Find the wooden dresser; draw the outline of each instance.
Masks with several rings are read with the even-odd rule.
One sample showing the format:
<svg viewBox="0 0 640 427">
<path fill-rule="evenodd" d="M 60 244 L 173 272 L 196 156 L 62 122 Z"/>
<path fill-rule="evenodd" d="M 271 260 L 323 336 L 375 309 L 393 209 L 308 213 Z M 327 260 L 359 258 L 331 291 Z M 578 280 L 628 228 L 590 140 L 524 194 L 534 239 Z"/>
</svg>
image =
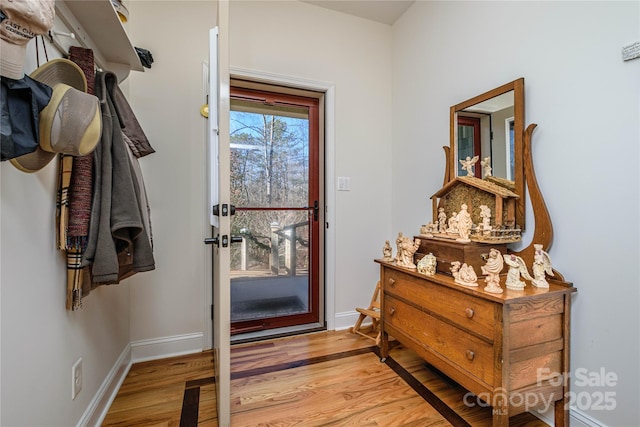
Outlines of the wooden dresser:
<svg viewBox="0 0 640 427">
<path fill-rule="evenodd" d="M 569 381 L 561 381 L 562 373 L 569 373 L 570 311 L 571 293 L 576 290 L 571 283 L 549 280 L 550 289 L 539 289 L 528 284 L 523 292 L 505 289 L 503 294 L 485 293 L 483 277 L 479 277 L 477 289 L 456 284 L 451 276 L 440 274 L 426 276 L 381 260 L 375 260 L 380 264 L 382 340 L 381 356 L 387 358 L 389 335 L 416 352 L 430 364 L 482 399 L 493 408 L 493 426 L 509 426 L 509 416 L 554 404 L 556 426 L 568 426 L 568 401 Z M 503 289 L 505 280 L 503 275 L 501 282 Z"/>
</svg>

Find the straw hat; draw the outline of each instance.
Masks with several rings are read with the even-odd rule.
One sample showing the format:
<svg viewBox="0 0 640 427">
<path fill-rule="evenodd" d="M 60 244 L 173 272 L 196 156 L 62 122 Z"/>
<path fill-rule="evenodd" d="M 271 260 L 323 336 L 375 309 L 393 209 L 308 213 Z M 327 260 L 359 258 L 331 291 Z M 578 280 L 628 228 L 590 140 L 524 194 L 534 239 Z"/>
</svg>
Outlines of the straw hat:
<svg viewBox="0 0 640 427">
<path fill-rule="evenodd" d="M 59 153 L 77 156 L 83 156 L 92 152 L 99 142 L 102 131 L 101 111 L 97 97 L 86 93 L 87 85 L 85 75 L 78 65 L 68 59 L 55 59 L 43 65 L 30 74 L 31 78 L 52 87 L 53 91 L 51 99 L 45 108 L 40 112 L 39 123 L 39 147 L 33 152 L 10 160 L 13 165 L 22 171 L 31 173 L 40 170 L 45 166 Z"/>
</svg>

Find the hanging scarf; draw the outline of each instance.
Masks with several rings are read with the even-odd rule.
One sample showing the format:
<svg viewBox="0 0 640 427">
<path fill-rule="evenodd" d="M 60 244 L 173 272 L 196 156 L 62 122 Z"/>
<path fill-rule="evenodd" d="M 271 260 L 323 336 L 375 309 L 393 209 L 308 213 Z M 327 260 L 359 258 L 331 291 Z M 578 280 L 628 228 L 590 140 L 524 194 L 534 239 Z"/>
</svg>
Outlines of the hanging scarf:
<svg viewBox="0 0 640 427">
<path fill-rule="evenodd" d="M 73 163 L 69 186 L 69 199 L 67 233 L 64 243 L 67 254 L 67 287 L 66 308 L 72 310 L 79 309 L 82 305 L 82 293 L 83 281 L 88 279 L 88 272 L 81 267 L 82 256 L 86 248 L 90 222 L 93 187 L 93 153 L 86 156 L 73 157 Z M 84 73 L 87 81 L 87 93 L 94 95 L 95 73 L 94 55 L 92 50 L 72 45 L 69 49 L 69 59 L 78 65 Z"/>
</svg>

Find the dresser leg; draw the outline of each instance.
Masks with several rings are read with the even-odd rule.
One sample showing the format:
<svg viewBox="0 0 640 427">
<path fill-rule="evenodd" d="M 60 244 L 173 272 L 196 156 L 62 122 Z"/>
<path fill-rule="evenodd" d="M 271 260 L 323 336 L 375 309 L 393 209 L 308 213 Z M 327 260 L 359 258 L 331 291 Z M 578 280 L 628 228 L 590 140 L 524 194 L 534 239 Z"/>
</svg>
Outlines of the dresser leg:
<svg viewBox="0 0 640 427">
<path fill-rule="evenodd" d="M 554 423 L 556 427 L 569 426 L 569 414 L 568 405 L 565 399 L 560 399 L 555 402 L 554 413 Z"/>
<path fill-rule="evenodd" d="M 509 426 L 509 422 L 508 409 L 507 409 L 502 410 L 508 413 L 507 414 L 499 413 L 494 413 L 492 426 L 495 427 L 507 427 Z M 497 408 L 493 408 L 495 412 L 496 411 L 503 411 Z"/>
<path fill-rule="evenodd" d="M 381 362 L 385 362 L 388 355 L 389 349 L 389 345 L 388 334 L 383 331 L 381 335 L 380 346 L 380 360 Z"/>
</svg>

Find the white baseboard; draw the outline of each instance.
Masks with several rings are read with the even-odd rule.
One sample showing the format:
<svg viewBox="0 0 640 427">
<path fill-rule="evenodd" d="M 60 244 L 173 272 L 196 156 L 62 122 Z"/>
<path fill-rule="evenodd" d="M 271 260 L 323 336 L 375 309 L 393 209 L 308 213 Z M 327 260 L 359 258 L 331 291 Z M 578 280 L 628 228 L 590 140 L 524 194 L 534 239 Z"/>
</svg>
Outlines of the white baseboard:
<svg viewBox="0 0 640 427">
<path fill-rule="evenodd" d="M 131 359 L 133 363 L 170 357 L 199 352 L 203 351 L 203 333 L 188 334 L 145 340 L 135 341 L 131 343 Z"/>
<path fill-rule="evenodd" d="M 86 409 L 83 415 L 78 422 L 76 427 L 100 426 L 106 415 L 131 366 L 131 346 L 129 343 L 125 348 L 108 374 Z"/>
<path fill-rule="evenodd" d="M 193 333 L 162 338 L 136 341 L 128 344 L 119 357 L 89 404 L 83 415 L 75 427 L 92 427 L 101 425 L 127 374 L 133 363 L 199 352 L 203 351 L 203 333 Z"/>
<path fill-rule="evenodd" d="M 570 423 L 571 427 L 608 427 L 604 424 L 580 410 L 579 409 L 570 407 L 569 413 Z M 530 412 L 535 416 L 544 422 L 549 426 L 554 427 L 555 425 L 553 417 L 553 411 L 551 410 L 544 414 L 534 411 Z"/>
<path fill-rule="evenodd" d="M 353 327 L 358 318 L 359 313 L 354 310 L 352 311 L 344 312 L 335 314 L 334 329 L 337 330 L 344 330 Z"/>
<path fill-rule="evenodd" d="M 608 427 L 603 423 L 590 416 L 584 412 L 576 408 L 570 408 L 570 423 L 572 427 Z"/>
</svg>

